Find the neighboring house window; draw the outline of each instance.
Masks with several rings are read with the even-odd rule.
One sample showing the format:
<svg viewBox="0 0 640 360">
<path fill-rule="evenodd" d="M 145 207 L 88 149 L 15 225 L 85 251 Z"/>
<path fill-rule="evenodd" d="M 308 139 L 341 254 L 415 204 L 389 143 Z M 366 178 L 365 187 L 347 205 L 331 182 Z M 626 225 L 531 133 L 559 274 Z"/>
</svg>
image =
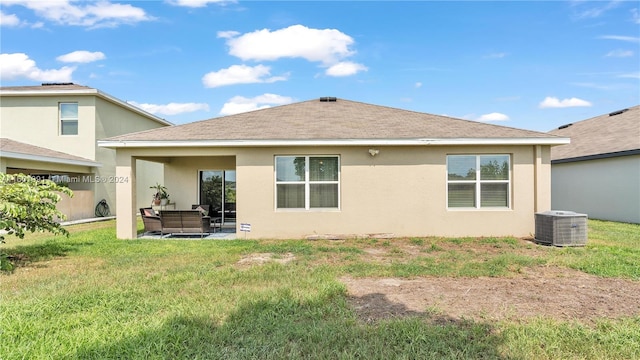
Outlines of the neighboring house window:
<svg viewBox="0 0 640 360">
<path fill-rule="evenodd" d="M 510 208 L 510 155 L 447 155 L 447 202 L 449 208 Z"/>
<path fill-rule="evenodd" d="M 339 208 L 339 156 L 276 156 L 275 161 L 276 193 L 276 209 L 315 209 L 328 208 L 335 209 Z"/>
<path fill-rule="evenodd" d="M 60 128 L 60 135 L 78 135 L 78 103 L 60 103 L 59 106 Z"/>
</svg>

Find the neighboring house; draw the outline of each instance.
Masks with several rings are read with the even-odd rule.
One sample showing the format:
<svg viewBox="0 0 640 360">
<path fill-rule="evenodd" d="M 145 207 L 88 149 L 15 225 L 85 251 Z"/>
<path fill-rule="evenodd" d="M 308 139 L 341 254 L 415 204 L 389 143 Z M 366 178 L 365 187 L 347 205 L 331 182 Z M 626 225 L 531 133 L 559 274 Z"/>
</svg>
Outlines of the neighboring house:
<svg viewBox="0 0 640 360">
<path fill-rule="evenodd" d="M 117 150 L 117 176 L 128 177 L 134 170 L 136 157 L 165 164 L 165 182 L 178 209 L 190 209 L 192 204 L 203 203 L 212 205 L 212 215 L 235 222 L 237 231 L 249 228 L 246 238 L 292 238 L 334 236 L 530 236 L 534 231 L 534 212 L 550 210 L 550 146 L 568 143 L 568 139 L 544 133 L 511 128 L 333 98 L 321 98 L 312 100 L 166 128 L 114 137 L 99 142 L 99 146 Z M 119 238 L 135 238 L 136 192 L 132 183 L 117 184 L 118 213 L 117 234 Z"/>
<path fill-rule="evenodd" d="M 549 133 L 571 138 L 571 144 L 555 147 L 551 151 L 552 167 L 552 207 L 556 210 L 570 210 L 587 214 L 590 218 L 635 223 L 640 223 L 640 105 L 570 124 L 564 125 Z"/>
<path fill-rule="evenodd" d="M 63 198 L 58 207 L 71 220 L 94 217 L 94 208 L 100 200 L 106 199 L 112 214 L 116 214 L 116 181 L 131 181 L 132 179 L 115 177 L 116 154 L 114 150 L 97 147 L 97 140 L 128 133 L 168 126 L 170 123 L 96 89 L 69 83 L 61 84 L 45 84 L 38 86 L 0 87 L 0 172 L 29 174 L 38 178 L 49 179 L 66 185 L 75 192 L 73 198 Z M 149 206 L 151 198 L 150 185 L 164 181 L 162 164 L 138 161 L 138 187 L 147 190 L 148 196 L 140 199 L 140 205 Z"/>
</svg>

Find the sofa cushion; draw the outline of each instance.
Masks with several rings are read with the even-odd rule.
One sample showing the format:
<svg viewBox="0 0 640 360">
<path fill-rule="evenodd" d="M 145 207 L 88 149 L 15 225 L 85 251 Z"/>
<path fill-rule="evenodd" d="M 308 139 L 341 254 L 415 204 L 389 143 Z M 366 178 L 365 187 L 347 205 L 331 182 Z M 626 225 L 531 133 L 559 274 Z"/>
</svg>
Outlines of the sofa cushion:
<svg viewBox="0 0 640 360">
<path fill-rule="evenodd" d="M 144 215 L 147 216 L 156 216 L 155 211 L 153 209 L 145 208 L 142 210 L 144 211 Z"/>
<path fill-rule="evenodd" d="M 203 216 L 207 216 L 208 215 L 208 211 L 200 206 L 198 206 L 195 210 L 201 211 L 200 212 Z"/>
</svg>

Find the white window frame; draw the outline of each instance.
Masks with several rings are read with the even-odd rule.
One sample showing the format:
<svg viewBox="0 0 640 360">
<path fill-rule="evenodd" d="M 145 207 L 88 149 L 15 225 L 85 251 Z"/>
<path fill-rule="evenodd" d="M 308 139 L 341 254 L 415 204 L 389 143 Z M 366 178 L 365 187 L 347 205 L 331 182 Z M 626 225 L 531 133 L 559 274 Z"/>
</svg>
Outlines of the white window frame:
<svg viewBox="0 0 640 360">
<path fill-rule="evenodd" d="M 59 121 L 59 134 L 62 136 L 77 136 L 79 133 L 79 120 L 78 122 L 79 114 L 79 106 L 77 102 L 60 102 L 58 107 Z M 62 109 L 63 105 L 69 105 L 67 104 L 76 105 L 77 110 L 76 111 L 76 117 L 72 118 L 64 118 L 62 114 Z M 63 134 L 63 123 L 65 122 L 75 122 L 76 124 L 76 128 L 77 130 L 75 134 Z"/>
<path fill-rule="evenodd" d="M 512 188 L 511 182 L 512 176 L 512 158 L 511 154 L 475 154 L 448 154 L 446 160 L 446 169 L 445 173 L 446 179 L 446 205 L 448 210 L 480 210 L 484 211 L 489 210 L 511 210 Z M 481 156 L 508 156 L 509 165 L 508 180 L 481 180 Z M 475 164 L 476 176 L 474 180 L 449 180 L 449 158 L 458 156 L 475 156 Z M 449 184 L 475 184 L 475 207 L 449 207 Z M 507 206 L 495 206 L 491 207 L 487 206 L 483 207 L 481 205 L 481 188 L 482 184 L 492 184 L 490 183 L 507 184 Z"/>
<path fill-rule="evenodd" d="M 339 155 L 276 155 L 274 158 L 274 207 L 276 211 L 335 211 L 341 209 L 341 187 L 340 183 L 341 173 L 341 160 Z M 305 177 L 304 181 L 277 181 L 277 159 L 285 157 L 305 157 Z M 336 181 L 310 181 L 309 169 L 310 159 L 319 157 L 332 157 L 337 159 L 338 172 Z M 338 207 L 325 208 L 321 207 L 310 207 L 310 189 L 313 184 L 337 184 Z M 284 185 L 304 184 L 305 196 L 305 208 L 278 208 L 278 185 Z"/>
</svg>

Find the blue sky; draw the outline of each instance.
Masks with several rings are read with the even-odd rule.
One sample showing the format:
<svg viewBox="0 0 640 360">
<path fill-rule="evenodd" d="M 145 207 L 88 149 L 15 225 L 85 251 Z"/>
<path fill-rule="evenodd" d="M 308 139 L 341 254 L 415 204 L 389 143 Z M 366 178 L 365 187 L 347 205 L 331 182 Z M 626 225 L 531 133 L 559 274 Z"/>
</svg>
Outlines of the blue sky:
<svg viewBox="0 0 640 360">
<path fill-rule="evenodd" d="M 0 5 L 0 80 L 2 86 L 36 85 L 45 82 L 72 82 L 98 89 L 177 124 L 326 96 L 546 132 L 558 126 L 640 104 L 640 3 L 636 1 L 443 1 L 386 2 L 234 1 L 182 0 L 160 1 L 43 1 L 1 0 Z"/>
</svg>

